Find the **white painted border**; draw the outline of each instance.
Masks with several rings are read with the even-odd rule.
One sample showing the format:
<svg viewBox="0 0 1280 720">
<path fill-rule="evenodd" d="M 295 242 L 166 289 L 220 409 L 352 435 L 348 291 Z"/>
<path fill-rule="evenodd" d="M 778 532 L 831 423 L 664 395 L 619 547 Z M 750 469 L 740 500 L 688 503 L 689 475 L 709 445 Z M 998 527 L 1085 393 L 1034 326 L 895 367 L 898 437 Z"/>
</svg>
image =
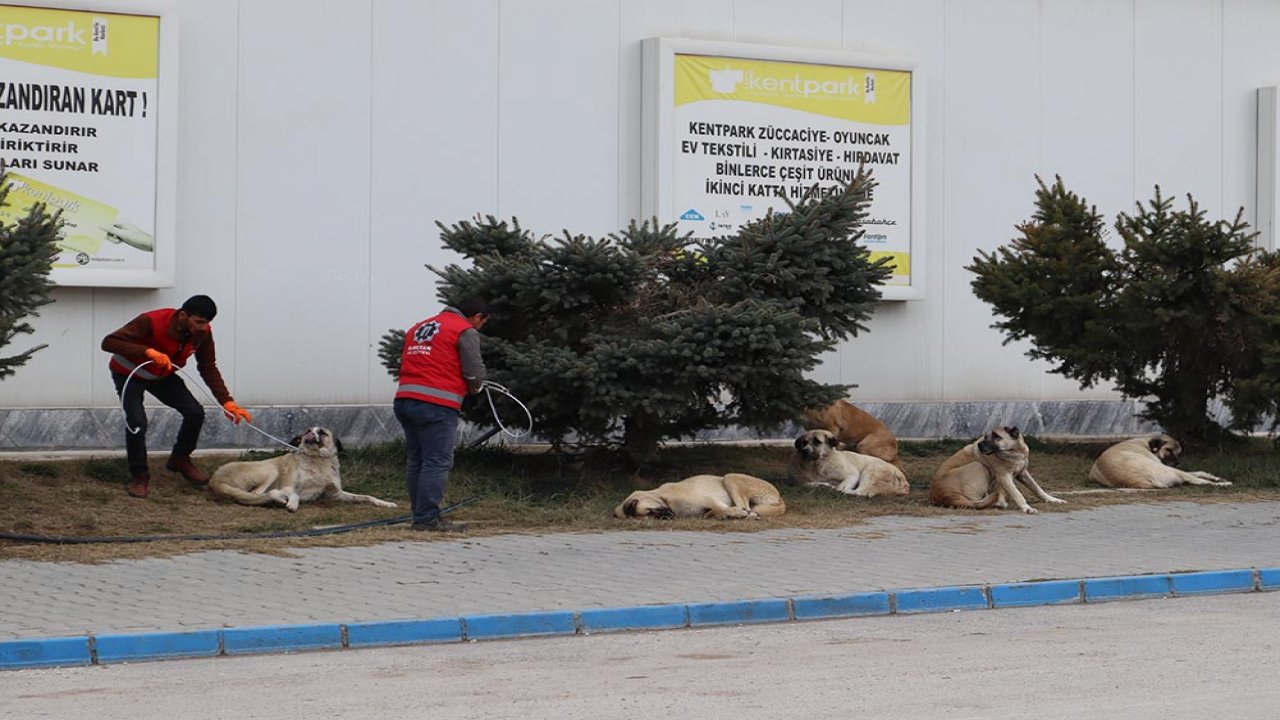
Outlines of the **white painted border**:
<svg viewBox="0 0 1280 720">
<path fill-rule="evenodd" d="M 688 54 L 905 71 L 912 73 L 911 122 L 911 230 L 909 248 L 912 272 L 910 286 L 882 286 L 883 300 L 921 300 L 925 298 L 925 137 L 925 99 L 927 95 L 924 75 L 913 59 L 880 54 L 874 55 L 823 50 L 677 38 L 655 37 L 642 41 L 642 89 L 643 97 L 641 207 L 644 218 L 655 217 L 664 223 L 674 219 L 670 193 L 663 190 L 673 185 L 673 158 L 668 145 L 672 136 L 674 56 L 678 54 Z"/>
<path fill-rule="evenodd" d="M 177 239 L 176 234 L 177 183 L 179 56 L 178 0 L 74 0 L 70 2 L 53 0 L 23 0 L 3 4 L 73 11 L 92 11 L 159 17 L 159 58 L 157 84 L 158 110 L 156 142 L 155 252 L 153 269 L 118 270 L 83 268 L 51 268 L 50 279 L 58 286 L 152 288 L 172 287 L 174 283 Z"/>
</svg>

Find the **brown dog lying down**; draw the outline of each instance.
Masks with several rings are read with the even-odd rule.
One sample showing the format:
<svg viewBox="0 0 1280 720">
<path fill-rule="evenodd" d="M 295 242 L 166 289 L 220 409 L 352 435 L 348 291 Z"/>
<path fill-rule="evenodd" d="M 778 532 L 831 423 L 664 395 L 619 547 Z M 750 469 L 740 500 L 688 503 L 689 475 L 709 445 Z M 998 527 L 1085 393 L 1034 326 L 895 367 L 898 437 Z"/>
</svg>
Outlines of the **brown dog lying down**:
<svg viewBox="0 0 1280 720">
<path fill-rule="evenodd" d="M 226 463 L 213 473 L 208 488 L 215 497 L 228 498 L 245 505 L 281 505 L 291 512 L 297 511 L 300 503 L 321 497 L 344 502 L 359 502 L 390 508 L 396 504 L 370 496 L 345 492 L 340 484 L 338 454 L 342 445 L 328 428 L 313 427 L 289 442 L 299 451 L 259 461 L 241 461 Z"/>
<path fill-rule="evenodd" d="M 808 485 L 828 486 L 847 494 L 868 497 L 884 495 L 906 495 L 910 491 L 906 475 L 897 467 L 879 458 L 861 453 L 838 449 L 841 443 L 832 432 L 824 430 L 811 430 L 801 435 L 794 443 L 796 450 L 789 463 L 788 474 L 793 481 Z"/>
<path fill-rule="evenodd" d="M 1029 472 L 1029 448 L 1017 427 L 1000 427 L 958 451 L 944 462 L 935 473 L 930 484 L 930 503 L 939 506 L 973 509 L 983 509 L 991 507 L 1006 508 L 1011 500 L 1023 513 L 1036 514 L 1037 510 L 1029 506 L 1016 483 L 1021 483 L 1043 501 L 1053 503 L 1065 502 L 1045 492 Z"/>
<path fill-rule="evenodd" d="M 849 449 L 884 460 L 903 470 L 898 458 L 898 441 L 890 429 L 878 419 L 845 400 L 839 400 L 826 407 L 806 410 L 799 421 L 808 430 L 828 430 Z"/>
<path fill-rule="evenodd" d="M 782 515 L 787 508 L 777 489 L 767 481 L 746 474 L 731 473 L 723 476 L 709 475 L 698 475 L 676 482 L 665 483 L 654 489 L 634 492 L 614 510 L 614 517 L 652 517 L 660 519 L 687 518 L 731 519 L 754 519 Z"/>
<path fill-rule="evenodd" d="M 1111 446 L 1098 457 L 1089 471 L 1089 478 L 1107 487 L 1141 489 L 1163 489 L 1183 484 L 1229 486 L 1232 483 L 1204 471 L 1184 471 L 1177 468 L 1182 450 L 1180 443 L 1166 433 L 1129 439 Z"/>
</svg>

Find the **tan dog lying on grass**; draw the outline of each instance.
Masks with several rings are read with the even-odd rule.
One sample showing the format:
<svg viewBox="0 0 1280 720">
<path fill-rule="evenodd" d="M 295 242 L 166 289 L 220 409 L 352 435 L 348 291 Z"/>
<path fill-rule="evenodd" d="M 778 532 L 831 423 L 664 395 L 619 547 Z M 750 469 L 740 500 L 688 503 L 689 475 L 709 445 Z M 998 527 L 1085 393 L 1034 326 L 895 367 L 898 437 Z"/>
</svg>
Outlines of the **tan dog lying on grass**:
<svg viewBox="0 0 1280 720">
<path fill-rule="evenodd" d="M 370 496 L 345 492 L 340 484 L 338 455 L 342 445 L 330 430 L 314 426 L 290 442 L 298 451 L 260 461 L 242 461 L 227 463 L 213 473 L 208 486 L 214 497 L 228 498 L 245 505 L 282 505 L 291 512 L 297 511 L 300 503 L 321 497 L 331 500 L 368 503 L 380 507 L 397 507 L 392 503 Z"/>
<path fill-rule="evenodd" d="M 936 471 L 930 483 L 930 503 L 937 506 L 972 509 L 983 509 L 993 507 L 1006 508 L 1010 501 L 1024 513 L 1037 514 L 1037 510 L 1030 507 L 1016 484 L 1020 482 L 1044 502 L 1059 503 L 1066 502 L 1045 492 L 1029 472 L 1029 448 L 1017 427 L 1002 427 L 996 429 L 952 455 Z"/>
<path fill-rule="evenodd" d="M 1163 489 L 1183 484 L 1220 486 L 1231 486 L 1231 482 L 1203 471 L 1184 471 L 1177 468 L 1182 450 L 1180 443 L 1166 433 L 1129 439 L 1111 446 L 1098 457 L 1089 471 L 1089 478 L 1106 487 L 1140 489 Z"/>
<path fill-rule="evenodd" d="M 665 483 L 654 489 L 633 492 L 613 513 L 616 518 L 651 517 L 661 519 L 689 518 L 730 519 L 757 519 L 785 514 L 786 506 L 776 487 L 764 480 L 746 474 L 731 473 L 723 476 L 711 475 L 698 475 L 676 482 Z"/>
<path fill-rule="evenodd" d="M 877 457 L 856 452 L 838 449 L 841 442 L 834 434 L 826 430 L 811 430 L 801 435 L 794 443 L 796 450 L 789 463 L 788 474 L 792 480 L 803 484 L 828 486 L 847 494 L 865 497 L 885 495 L 906 495 L 909 491 L 908 481 L 901 469 Z"/>
<path fill-rule="evenodd" d="M 801 424 L 808 430 L 827 430 L 849 449 L 861 454 L 879 458 L 903 470 L 898 458 L 898 442 L 892 431 L 878 419 L 845 400 L 839 400 L 826 407 L 806 410 L 801 418 Z"/>
</svg>

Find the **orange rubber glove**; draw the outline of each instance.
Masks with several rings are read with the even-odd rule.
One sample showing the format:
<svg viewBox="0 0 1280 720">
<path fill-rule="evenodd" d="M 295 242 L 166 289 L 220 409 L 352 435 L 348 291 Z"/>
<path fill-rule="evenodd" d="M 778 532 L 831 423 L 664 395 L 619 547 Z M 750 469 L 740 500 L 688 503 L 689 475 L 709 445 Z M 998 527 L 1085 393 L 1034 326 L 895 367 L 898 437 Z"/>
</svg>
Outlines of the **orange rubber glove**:
<svg viewBox="0 0 1280 720">
<path fill-rule="evenodd" d="M 252 415 L 247 411 L 238 405 L 233 400 L 229 400 L 222 404 L 225 414 L 227 418 L 237 424 L 242 420 L 252 423 Z"/>
<path fill-rule="evenodd" d="M 167 372 L 172 371 L 173 367 L 170 358 L 165 354 L 152 348 L 148 348 L 144 351 L 146 356 L 161 372 Z"/>
</svg>

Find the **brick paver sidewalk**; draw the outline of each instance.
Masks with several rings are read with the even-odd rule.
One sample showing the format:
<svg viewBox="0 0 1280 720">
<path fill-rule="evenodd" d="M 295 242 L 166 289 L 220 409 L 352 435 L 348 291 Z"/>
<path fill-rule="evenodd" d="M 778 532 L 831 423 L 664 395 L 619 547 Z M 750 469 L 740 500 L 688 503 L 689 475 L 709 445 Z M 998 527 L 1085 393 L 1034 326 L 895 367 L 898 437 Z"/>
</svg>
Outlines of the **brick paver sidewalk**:
<svg viewBox="0 0 1280 720">
<path fill-rule="evenodd" d="M 223 551 L 86 566 L 0 559 L 0 639 L 53 637 L 89 633 L 164 631 L 322 622 L 351 622 L 683 602 L 688 603 L 1049 579 L 1280 566 L 1280 502 L 1204 503 L 1131 504 L 1029 517 L 1011 512 L 934 518 L 886 517 L 839 530 L 773 530 L 751 533 L 692 532 L 663 530 L 582 534 L 512 535 L 430 542 L 396 542 L 367 547 L 305 549 L 292 558 Z"/>
</svg>

